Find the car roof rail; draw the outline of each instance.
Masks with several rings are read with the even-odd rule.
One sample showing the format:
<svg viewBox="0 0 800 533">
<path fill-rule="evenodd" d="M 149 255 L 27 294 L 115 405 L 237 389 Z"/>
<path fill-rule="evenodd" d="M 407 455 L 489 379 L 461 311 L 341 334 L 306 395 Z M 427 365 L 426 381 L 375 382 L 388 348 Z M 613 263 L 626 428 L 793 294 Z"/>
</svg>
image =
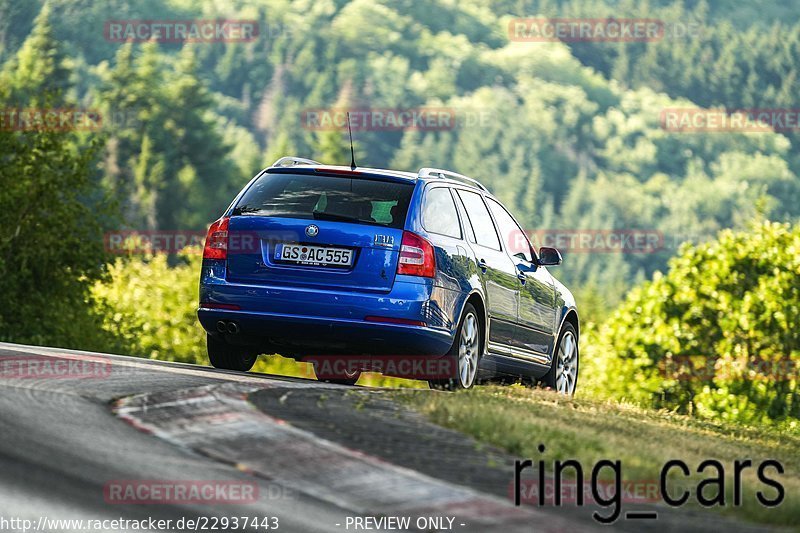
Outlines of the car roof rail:
<svg viewBox="0 0 800 533">
<path fill-rule="evenodd" d="M 475 186 L 484 191 L 488 192 L 488 189 L 481 183 L 478 180 L 447 170 L 435 168 L 421 168 L 417 176 L 421 178 L 428 177 L 437 177 L 443 179 L 450 179 L 463 182 Z"/>
<path fill-rule="evenodd" d="M 274 163 L 273 163 L 272 167 L 289 167 L 299 165 L 321 165 L 321 163 L 310 159 L 292 156 L 284 156 L 279 159 Z"/>
</svg>

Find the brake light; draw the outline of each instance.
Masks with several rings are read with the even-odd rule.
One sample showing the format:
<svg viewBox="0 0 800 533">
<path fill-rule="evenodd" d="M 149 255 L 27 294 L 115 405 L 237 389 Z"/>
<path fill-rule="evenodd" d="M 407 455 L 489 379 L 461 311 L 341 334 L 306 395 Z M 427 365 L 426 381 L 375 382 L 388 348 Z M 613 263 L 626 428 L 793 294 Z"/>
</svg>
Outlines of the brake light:
<svg viewBox="0 0 800 533">
<path fill-rule="evenodd" d="M 324 167 L 321 167 L 313 169 L 318 173 L 328 174 L 343 175 L 362 175 L 363 173 L 359 171 L 347 169 L 330 168 Z"/>
<path fill-rule="evenodd" d="M 434 249 L 430 242 L 415 233 L 404 231 L 402 239 L 400 254 L 397 270 L 397 274 L 400 274 L 425 277 L 435 277 L 435 260 Z"/>
<path fill-rule="evenodd" d="M 222 260 L 227 259 L 228 245 L 228 233 L 229 217 L 223 217 L 213 223 L 210 227 L 207 234 L 203 254 L 203 259 L 213 259 Z"/>
</svg>

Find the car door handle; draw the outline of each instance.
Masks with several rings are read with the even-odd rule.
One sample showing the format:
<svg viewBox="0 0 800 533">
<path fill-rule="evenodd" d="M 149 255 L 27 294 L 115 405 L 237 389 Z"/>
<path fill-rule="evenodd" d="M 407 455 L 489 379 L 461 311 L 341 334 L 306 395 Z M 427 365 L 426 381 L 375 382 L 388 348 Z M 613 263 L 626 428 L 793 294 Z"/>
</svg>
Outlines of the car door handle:
<svg viewBox="0 0 800 533">
<path fill-rule="evenodd" d="M 485 260 L 483 259 L 479 259 L 477 264 L 483 273 L 485 273 L 488 267 L 488 266 Z"/>
</svg>

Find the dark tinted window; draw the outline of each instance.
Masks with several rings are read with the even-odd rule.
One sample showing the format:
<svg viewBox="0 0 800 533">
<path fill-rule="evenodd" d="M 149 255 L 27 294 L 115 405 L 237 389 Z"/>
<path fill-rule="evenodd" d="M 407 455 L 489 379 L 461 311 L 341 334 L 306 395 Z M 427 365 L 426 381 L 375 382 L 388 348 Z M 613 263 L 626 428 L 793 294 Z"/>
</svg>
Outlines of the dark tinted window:
<svg viewBox="0 0 800 533">
<path fill-rule="evenodd" d="M 497 223 L 499 232 L 502 240 L 509 254 L 513 256 L 522 253 L 527 261 L 532 261 L 531 250 L 530 244 L 526 235 L 513 218 L 501 204 L 494 200 L 489 198 L 488 203 Z"/>
<path fill-rule="evenodd" d="M 461 231 L 457 211 L 451 194 L 448 188 L 439 187 L 428 191 L 425 197 L 425 203 L 423 213 L 423 226 L 427 231 L 457 238 L 461 238 Z"/>
<path fill-rule="evenodd" d="M 373 224 L 402 229 L 413 189 L 413 184 L 335 176 L 288 174 L 265 174 L 248 190 L 235 207 L 233 215 L 252 215 L 285 218 L 320 219 Z"/>
<path fill-rule="evenodd" d="M 455 196 L 456 202 L 460 204 L 461 208 L 461 212 L 465 215 L 463 227 L 467 238 L 471 243 L 476 243 L 474 231 L 471 224 L 467 218 L 466 220 L 466 207 L 461 199 L 457 193 Z"/>
<path fill-rule="evenodd" d="M 496 249 L 500 249 L 499 241 L 494 226 L 492 219 L 482 198 L 479 194 L 470 192 L 463 190 L 458 190 L 458 194 L 462 200 L 478 244 Z"/>
</svg>

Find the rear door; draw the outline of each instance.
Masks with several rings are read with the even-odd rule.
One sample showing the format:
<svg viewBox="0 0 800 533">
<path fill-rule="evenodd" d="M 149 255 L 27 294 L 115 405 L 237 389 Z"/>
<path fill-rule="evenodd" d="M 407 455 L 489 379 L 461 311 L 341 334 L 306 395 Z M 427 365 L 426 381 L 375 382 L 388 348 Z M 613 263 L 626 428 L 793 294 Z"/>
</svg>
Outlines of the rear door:
<svg viewBox="0 0 800 533">
<path fill-rule="evenodd" d="M 467 215 L 468 222 L 466 225 L 467 239 L 471 244 L 484 281 L 489 319 L 489 337 L 490 349 L 495 349 L 512 346 L 518 317 L 519 293 L 520 283 L 516 276 L 516 270 L 511 259 L 502 249 L 498 235 L 492 219 L 481 195 L 464 189 L 457 189 L 457 195 L 460 199 Z"/>
<path fill-rule="evenodd" d="M 232 282 L 278 286 L 291 286 L 371 292 L 388 292 L 393 284 L 408 206 L 414 187 L 413 182 L 392 178 L 384 179 L 352 173 L 332 174 L 294 172 L 272 172 L 262 175 L 243 195 L 232 210 L 229 225 L 229 241 L 227 277 Z"/>
<path fill-rule="evenodd" d="M 549 362 L 548 357 L 553 348 L 556 312 L 555 305 L 555 287 L 551 276 L 544 267 L 537 266 L 533 261 L 533 250 L 524 232 L 506 209 L 498 201 L 487 197 L 487 202 L 493 214 L 506 250 L 513 262 L 520 285 L 520 301 L 518 327 L 514 337 L 515 356 L 544 364 Z"/>
</svg>

